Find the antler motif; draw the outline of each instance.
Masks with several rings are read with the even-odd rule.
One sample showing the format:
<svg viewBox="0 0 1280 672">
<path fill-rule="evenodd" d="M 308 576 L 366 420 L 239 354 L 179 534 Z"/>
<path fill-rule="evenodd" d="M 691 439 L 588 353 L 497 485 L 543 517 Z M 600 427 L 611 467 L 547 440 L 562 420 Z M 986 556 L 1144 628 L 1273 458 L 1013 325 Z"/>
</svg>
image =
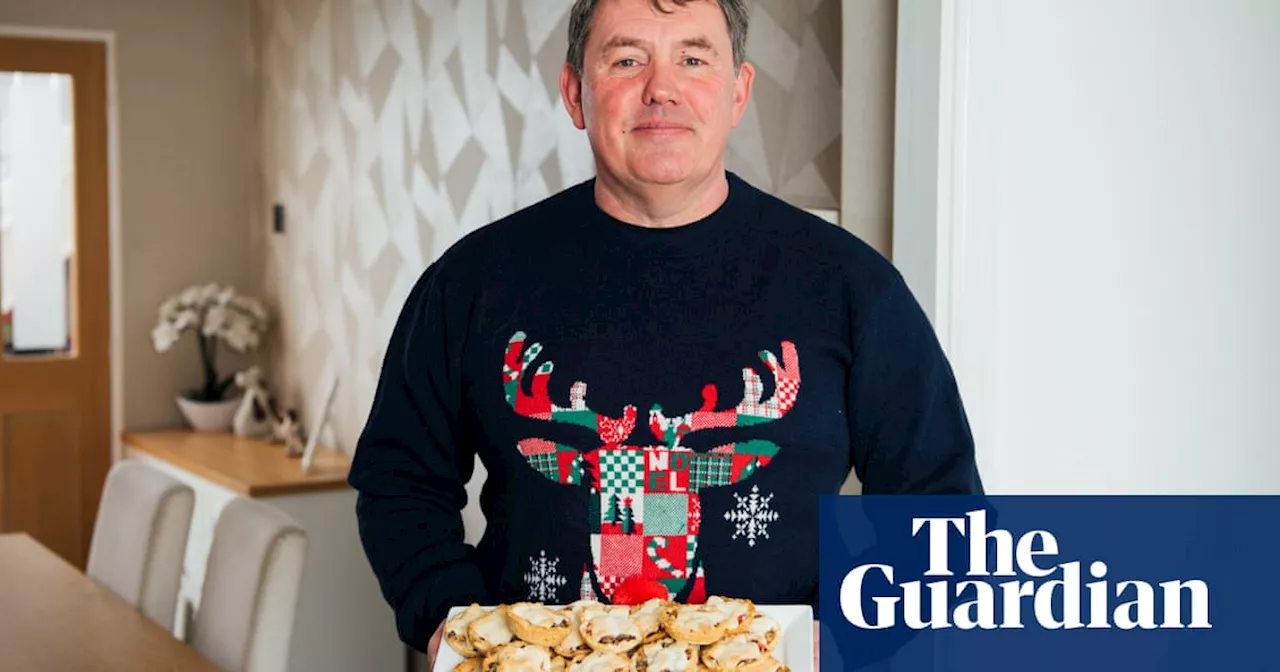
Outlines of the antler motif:
<svg viewBox="0 0 1280 672">
<path fill-rule="evenodd" d="M 800 376 L 797 350 L 792 342 L 783 341 L 782 346 L 783 359 L 781 365 L 772 351 L 763 351 L 758 354 L 771 371 L 774 379 L 774 394 L 768 401 L 761 401 L 765 387 L 755 371 L 748 367 L 743 368 L 744 395 L 742 401 L 733 408 L 715 411 L 719 392 L 713 384 L 705 385 L 702 392 L 703 404 L 698 410 L 679 416 L 667 417 L 660 406 L 655 404 L 649 412 L 650 430 L 658 440 L 669 446 L 678 446 L 680 439 L 690 432 L 713 428 L 752 426 L 781 419 L 793 407 L 799 390 Z"/>
<path fill-rule="evenodd" d="M 525 332 L 516 332 L 509 341 L 503 368 L 503 382 L 506 399 L 516 413 L 527 417 L 582 426 L 597 432 L 603 444 L 616 444 L 626 440 L 634 430 L 637 412 L 635 405 L 625 405 L 621 417 L 614 417 L 592 411 L 586 404 L 586 383 L 579 381 L 570 386 L 569 407 L 560 407 L 551 400 L 548 390 L 549 379 L 555 365 L 548 360 L 537 368 L 531 384 L 531 393 L 526 394 L 521 384 L 528 368 L 542 351 L 541 343 L 534 343 L 524 349 Z"/>
</svg>

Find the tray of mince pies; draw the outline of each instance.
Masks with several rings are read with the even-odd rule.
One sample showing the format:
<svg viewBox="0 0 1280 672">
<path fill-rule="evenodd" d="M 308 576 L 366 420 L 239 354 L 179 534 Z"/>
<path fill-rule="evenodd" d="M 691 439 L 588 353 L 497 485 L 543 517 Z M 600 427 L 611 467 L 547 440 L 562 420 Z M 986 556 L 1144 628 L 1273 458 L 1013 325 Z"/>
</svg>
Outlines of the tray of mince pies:
<svg viewBox="0 0 1280 672">
<path fill-rule="evenodd" d="M 633 606 L 607 604 L 585 600 L 559 606 L 530 602 L 485 606 L 455 607 L 448 613 L 433 672 L 687 672 L 729 670 L 736 672 L 813 672 L 812 608 L 806 605 L 757 605 L 746 599 L 711 596 L 702 604 L 686 604 L 655 598 Z"/>
</svg>

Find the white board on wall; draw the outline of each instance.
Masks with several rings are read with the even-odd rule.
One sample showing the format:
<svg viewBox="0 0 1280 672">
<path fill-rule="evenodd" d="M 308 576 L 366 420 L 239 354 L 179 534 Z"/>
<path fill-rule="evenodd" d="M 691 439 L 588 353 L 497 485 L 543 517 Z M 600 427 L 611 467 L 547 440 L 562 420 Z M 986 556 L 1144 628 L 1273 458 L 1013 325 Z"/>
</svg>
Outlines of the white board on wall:
<svg viewBox="0 0 1280 672">
<path fill-rule="evenodd" d="M 1273 70 L 1280 57 L 1280 4 L 1232 0 L 1131 0 L 1120 13 L 1110 4 L 1054 0 L 918 1 L 901 3 L 896 246 L 905 277 L 929 308 L 957 375 L 973 427 L 985 483 L 992 494 L 1280 494 L 1280 352 L 1273 335 L 1280 332 L 1280 232 L 1274 176 L 1280 173 L 1280 81 Z"/>
</svg>

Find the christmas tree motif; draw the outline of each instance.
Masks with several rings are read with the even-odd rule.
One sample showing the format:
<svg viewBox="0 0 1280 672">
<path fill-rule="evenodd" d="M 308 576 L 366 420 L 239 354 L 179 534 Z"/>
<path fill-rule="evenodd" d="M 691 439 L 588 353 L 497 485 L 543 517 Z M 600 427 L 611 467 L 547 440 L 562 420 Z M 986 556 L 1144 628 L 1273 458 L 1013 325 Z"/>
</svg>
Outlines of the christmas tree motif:
<svg viewBox="0 0 1280 672">
<path fill-rule="evenodd" d="M 579 454 L 573 457 L 567 469 L 561 469 L 561 474 L 563 478 L 563 483 L 571 485 L 581 485 L 581 464 L 582 456 Z"/>
<path fill-rule="evenodd" d="M 620 523 L 621 518 L 621 514 L 618 495 L 615 492 L 611 497 L 606 514 L 606 520 L 615 525 Z"/>
<path fill-rule="evenodd" d="M 623 534 L 634 534 L 634 528 L 632 502 L 632 498 L 628 497 L 624 499 L 624 507 L 622 515 L 621 527 Z M 615 499 L 616 502 L 616 494 Z"/>
<path fill-rule="evenodd" d="M 598 491 L 591 489 L 588 501 L 588 510 L 587 517 L 590 527 L 591 534 L 600 534 L 602 530 L 602 520 L 601 511 L 602 497 Z"/>
<path fill-rule="evenodd" d="M 594 490 L 598 485 L 593 477 L 587 461 L 579 453 L 572 461 L 570 467 L 570 473 L 576 473 L 578 479 L 577 484 L 582 485 L 590 490 Z"/>
</svg>

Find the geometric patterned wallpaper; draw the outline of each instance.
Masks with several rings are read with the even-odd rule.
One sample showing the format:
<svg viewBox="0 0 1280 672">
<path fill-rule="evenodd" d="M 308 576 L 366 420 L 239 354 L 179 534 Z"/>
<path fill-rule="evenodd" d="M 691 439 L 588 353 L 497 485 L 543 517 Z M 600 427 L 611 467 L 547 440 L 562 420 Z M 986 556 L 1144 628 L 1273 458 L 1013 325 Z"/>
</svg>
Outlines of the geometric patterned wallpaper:
<svg viewBox="0 0 1280 672">
<path fill-rule="evenodd" d="M 259 94 L 257 152 L 260 192 L 255 211 L 265 218 L 253 226 L 265 261 L 261 280 L 267 300 L 282 308 L 266 363 L 284 402 L 299 408 L 306 423 L 316 416 L 329 379 L 341 378 L 326 441 L 351 451 L 371 402 L 386 343 L 405 296 L 425 266 L 465 233 L 593 175 L 586 135 L 573 127 L 559 99 L 558 79 L 566 48 L 569 0 L 258 0 L 255 10 L 253 67 Z M 762 189 L 802 207 L 837 208 L 840 179 L 841 0 L 759 0 L 753 3 L 747 55 L 757 68 L 752 100 L 741 125 L 731 134 L 728 167 Z M 271 235 L 265 214 L 276 201 L 286 207 L 286 233 Z"/>
</svg>

